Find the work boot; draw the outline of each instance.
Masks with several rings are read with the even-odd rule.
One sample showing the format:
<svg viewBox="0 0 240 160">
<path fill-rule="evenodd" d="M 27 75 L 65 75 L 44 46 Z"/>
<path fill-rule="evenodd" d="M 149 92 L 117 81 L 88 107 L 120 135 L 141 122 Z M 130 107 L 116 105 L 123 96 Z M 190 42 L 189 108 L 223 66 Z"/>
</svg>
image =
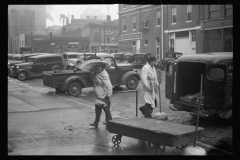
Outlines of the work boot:
<svg viewBox="0 0 240 160">
<path fill-rule="evenodd" d="M 95 122 L 90 124 L 91 126 L 98 127 L 98 122 Z"/>
<path fill-rule="evenodd" d="M 139 110 L 143 113 L 141 114 L 145 115 L 145 105 L 140 107 L 139 106 Z"/>
</svg>

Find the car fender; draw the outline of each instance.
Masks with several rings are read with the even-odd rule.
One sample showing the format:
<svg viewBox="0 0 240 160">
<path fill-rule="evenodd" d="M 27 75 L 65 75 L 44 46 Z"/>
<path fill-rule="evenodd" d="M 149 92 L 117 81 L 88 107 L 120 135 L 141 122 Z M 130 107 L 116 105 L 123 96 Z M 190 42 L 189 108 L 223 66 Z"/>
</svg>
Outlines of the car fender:
<svg viewBox="0 0 240 160">
<path fill-rule="evenodd" d="M 75 81 L 79 82 L 82 86 L 83 89 L 85 86 L 85 81 L 83 80 L 84 79 L 78 76 L 71 76 L 67 78 L 63 83 L 62 88 L 63 90 L 67 90 L 68 87 L 71 82 Z"/>
<path fill-rule="evenodd" d="M 28 71 L 30 70 L 23 69 L 19 69 L 17 70 L 15 75 L 17 76 L 20 72 L 26 72 L 27 74 L 27 76 L 35 75 L 35 73 L 33 72 Z"/>
<path fill-rule="evenodd" d="M 139 74 L 133 71 L 128 71 L 130 72 L 125 73 L 122 77 L 120 81 L 120 84 L 125 85 L 128 78 L 128 77 L 133 76 L 137 77 L 137 78 L 140 82 L 141 79 Z"/>
<path fill-rule="evenodd" d="M 52 68 L 53 71 L 55 68 L 59 68 L 60 71 L 61 69 L 62 68 L 58 65 L 54 65 Z"/>
</svg>

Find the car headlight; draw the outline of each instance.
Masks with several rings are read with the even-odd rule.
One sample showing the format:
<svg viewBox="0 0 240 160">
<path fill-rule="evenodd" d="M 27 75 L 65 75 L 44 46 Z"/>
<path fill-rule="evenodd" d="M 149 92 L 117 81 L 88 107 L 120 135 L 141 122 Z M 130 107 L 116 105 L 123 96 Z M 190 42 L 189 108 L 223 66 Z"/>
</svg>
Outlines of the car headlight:
<svg viewBox="0 0 240 160">
<path fill-rule="evenodd" d="M 17 66 L 15 67 L 18 69 L 21 67 Z"/>
</svg>

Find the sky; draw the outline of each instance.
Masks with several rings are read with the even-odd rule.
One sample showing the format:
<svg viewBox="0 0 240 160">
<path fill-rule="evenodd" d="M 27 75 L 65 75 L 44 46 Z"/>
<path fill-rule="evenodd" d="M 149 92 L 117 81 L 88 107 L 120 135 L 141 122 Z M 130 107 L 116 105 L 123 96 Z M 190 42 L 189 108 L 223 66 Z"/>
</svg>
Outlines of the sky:
<svg viewBox="0 0 240 160">
<path fill-rule="evenodd" d="M 108 14 L 108 6 L 109 8 L 109 15 L 110 15 L 112 20 L 117 19 L 118 19 L 118 4 L 108 5 L 102 5 L 98 4 L 100 5 L 48 5 L 46 6 L 47 16 L 46 25 L 49 26 L 58 25 L 62 25 L 62 21 L 60 18 L 60 14 L 65 14 L 63 15 L 68 16 L 68 14 L 70 19 L 71 19 L 71 15 L 75 15 L 74 16 L 75 19 L 79 19 L 81 14 L 87 9 L 91 7 L 93 9 L 98 9 L 104 14 Z"/>
</svg>

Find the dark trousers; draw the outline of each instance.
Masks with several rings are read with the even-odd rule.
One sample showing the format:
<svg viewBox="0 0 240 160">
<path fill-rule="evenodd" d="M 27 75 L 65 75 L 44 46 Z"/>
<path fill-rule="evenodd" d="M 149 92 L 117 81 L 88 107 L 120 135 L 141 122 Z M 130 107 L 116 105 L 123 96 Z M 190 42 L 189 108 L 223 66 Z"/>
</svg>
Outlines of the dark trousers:
<svg viewBox="0 0 240 160">
<path fill-rule="evenodd" d="M 105 107 L 99 106 L 95 104 L 95 113 L 96 115 L 94 123 L 98 123 L 100 121 L 100 117 L 102 112 L 102 108 L 104 110 L 106 117 L 106 122 L 109 122 L 107 121 L 112 120 L 112 116 L 110 110 L 110 105 L 109 105 Z"/>
<path fill-rule="evenodd" d="M 153 107 L 152 109 L 151 104 L 147 103 L 145 105 L 139 108 L 143 113 L 143 114 L 145 118 L 152 118 Z M 157 101 L 155 98 L 155 106 L 157 106 Z"/>
</svg>

